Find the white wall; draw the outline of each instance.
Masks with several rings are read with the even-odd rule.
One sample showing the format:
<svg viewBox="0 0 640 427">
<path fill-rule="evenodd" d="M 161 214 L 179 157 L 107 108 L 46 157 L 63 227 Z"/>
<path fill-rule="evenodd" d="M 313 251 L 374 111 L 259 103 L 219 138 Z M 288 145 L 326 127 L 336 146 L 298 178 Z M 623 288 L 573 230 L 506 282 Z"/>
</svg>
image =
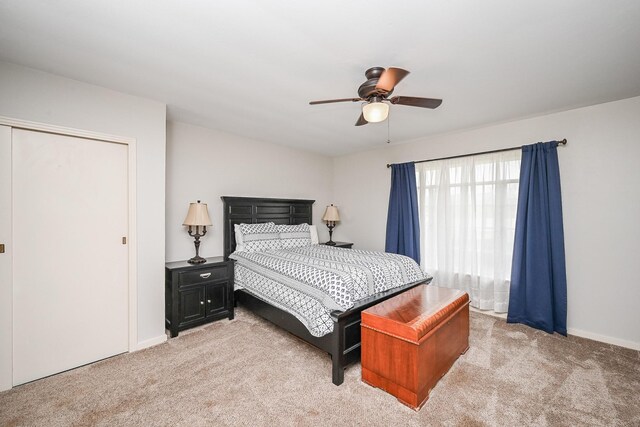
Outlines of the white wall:
<svg viewBox="0 0 640 427">
<path fill-rule="evenodd" d="M 0 115 L 13 118 L 114 135 L 135 138 L 137 149 L 137 286 L 137 338 L 139 347 L 154 343 L 165 338 L 164 325 L 164 254 L 165 170 L 166 106 L 161 103 L 132 96 L 39 71 L 0 61 Z M 91 230 L 87 230 L 87 238 L 91 239 Z M 3 324 L 0 328 L 11 327 Z"/>
<path fill-rule="evenodd" d="M 548 140 L 568 138 L 568 146 L 558 148 L 562 183 L 568 289 L 568 328 L 571 333 L 640 350 L 640 282 L 639 278 L 640 246 L 640 97 L 629 99 L 523 120 L 390 146 L 380 149 L 336 158 L 334 164 L 334 201 L 341 206 L 342 222 L 340 226 L 341 236 L 362 248 L 384 250 L 387 205 L 390 185 L 390 172 L 386 164 L 454 155 L 522 145 Z"/>
<path fill-rule="evenodd" d="M 187 212 L 189 203 L 198 200 L 207 203 L 213 226 L 208 228 L 207 235 L 201 239 L 200 254 L 204 256 L 221 256 L 223 252 L 223 207 L 220 196 L 272 197 L 281 198 L 300 198 L 317 200 L 313 206 L 313 223 L 317 225 L 321 242 L 328 239 L 328 232 L 321 220 L 326 205 L 333 202 L 330 196 L 332 184 L 333 163 L 331 158 L 309 152 L 249 139 L 184 123 L 170 121 L 167 125 L 166 246 L 166 261 L 184 260 L 193 257 L 195 253 L 193 238 L 188 235 L 182 224 Z"/>
</svg>

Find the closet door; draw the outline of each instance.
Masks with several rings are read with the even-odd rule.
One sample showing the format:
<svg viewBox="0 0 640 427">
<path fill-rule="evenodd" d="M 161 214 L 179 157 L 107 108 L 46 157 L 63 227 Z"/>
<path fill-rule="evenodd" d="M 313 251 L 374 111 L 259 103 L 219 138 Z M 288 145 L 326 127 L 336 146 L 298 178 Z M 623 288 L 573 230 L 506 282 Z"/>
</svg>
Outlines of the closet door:
<svg viewBox="0 0 640 427">
<path fill-rule="evenodd" d="M 114 355 L 128 350 L 128 246 L 122 242 L 127 235 L 128 201 L 127 170 L 127 145 L 25 130 L 12 129 L 13 314 L 13 385 L 17 385 Z"/>
<path fill-rule="evenodd" d="M 0 391 L 10 389 L 12 385 L 12 333 L 11 329 L 12 319 L 12 263 L 11 256 L 12 252 L 11 233 L 11 128 L 6 126 L 0 126 L 0 244 L 5 246 L 0 248 Z"/>
</svg>

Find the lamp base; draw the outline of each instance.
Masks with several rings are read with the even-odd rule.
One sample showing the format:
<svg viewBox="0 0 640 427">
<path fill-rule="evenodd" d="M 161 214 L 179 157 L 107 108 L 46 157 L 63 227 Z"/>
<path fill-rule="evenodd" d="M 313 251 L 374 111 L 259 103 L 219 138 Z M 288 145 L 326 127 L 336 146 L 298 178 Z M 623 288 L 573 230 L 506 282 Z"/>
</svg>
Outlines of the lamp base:
<svg viewBox="0 0 640 427">
<path fill-rule="evenodd" d="M 333 227 L 337 226 L 335 225 L 337 224 L 333 221 L 327 221 L 327 227 L 329 230 L 329 240 L 325 245 L 331 246 L 335 246 L 336 244 L 337 243 L 333 241 Z"/>
<path fill-rule="evenodd" d="M 188 231 L 189 235 L 194 237 L 194 242 L 196 253 L 194 257 L 186 261 L 191 264 L 200 264 L 206 262 L 206 259 L 200 256 L 199 255 L 200 237 L 204 236 L 207 233 L 206 226 L 203 226 L 202 230 L 202 234 L 198 233 L 198 227 L 197 225 L 195 234 L 192 230 L 192 226 L 189 226 Z"/>
<path fill-rule="evenodd" d="M 335 222 L 331 221 L 327 221 L 327 226 L 329 230 L 329 241 L 325 243 L 325 245 L 334 246 L 337 244 L 332 240 L 332 235 L 333 229 L 335 226 Z"/>
</svg>

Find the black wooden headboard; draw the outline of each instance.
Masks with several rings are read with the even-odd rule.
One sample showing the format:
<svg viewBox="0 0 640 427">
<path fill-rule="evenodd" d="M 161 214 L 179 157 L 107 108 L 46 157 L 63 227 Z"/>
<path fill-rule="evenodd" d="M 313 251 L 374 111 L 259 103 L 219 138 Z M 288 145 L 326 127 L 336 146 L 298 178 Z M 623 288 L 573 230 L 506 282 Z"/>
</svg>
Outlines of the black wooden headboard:
<svg viewBox="0 0 640 427">
<path fill-rule="evenodd" d="M 234 251 L 236 246 L 234 228 L 235 224 L 245 223 L 247 224 L 256 223 L 273 222 L 277 224 L 300 224 L 305 223 L 312 224 L 312 205 L 316 200 L 238 197 L 222 196 L 224 211 L 224 259 L 228 259 L 229 255 Z"/>
</svg>

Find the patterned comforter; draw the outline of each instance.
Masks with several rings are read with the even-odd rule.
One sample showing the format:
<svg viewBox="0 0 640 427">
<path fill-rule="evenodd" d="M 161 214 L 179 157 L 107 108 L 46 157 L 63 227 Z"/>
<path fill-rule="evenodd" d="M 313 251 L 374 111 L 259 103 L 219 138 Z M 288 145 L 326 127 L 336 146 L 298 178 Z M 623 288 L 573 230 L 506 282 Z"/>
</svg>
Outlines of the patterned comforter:
<svg viewBox="0 0 640 427">
<path fill-rule="evenodd" d="M 330 314 L 333 310 L 342 311 L 348 310 L 359 300 L 396 287 L 421 280 L 427 277 L 415 261 L 405 256 L 393 254 L 352 249 L 337 248 L 324 245 L 313 245 L 304 247 L 256 252 L 235 252 L 229 257 L 237 261 L 235 265 L 235 288 L 242 288 L 269 303 L 292 314 L 304 324 L 312 335 L 319 337 L 333 331 L 333 323 Z"/>
</svg>

